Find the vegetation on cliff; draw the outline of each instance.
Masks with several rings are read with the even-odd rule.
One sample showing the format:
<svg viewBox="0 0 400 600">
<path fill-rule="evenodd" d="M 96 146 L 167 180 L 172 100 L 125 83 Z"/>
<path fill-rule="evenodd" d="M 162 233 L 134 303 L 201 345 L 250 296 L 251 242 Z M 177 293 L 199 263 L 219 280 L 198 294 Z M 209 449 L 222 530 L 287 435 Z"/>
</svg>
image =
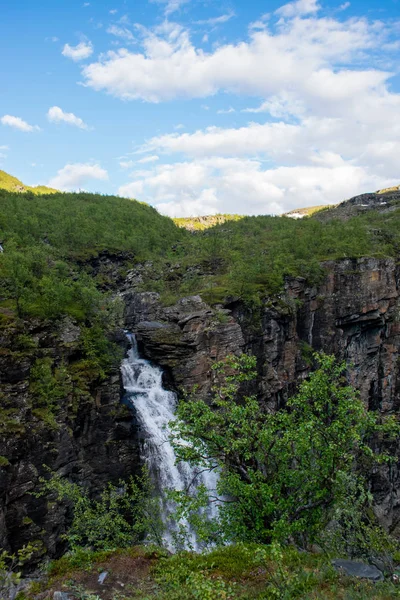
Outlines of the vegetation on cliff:
<svg viewBox="0 0 400 600">
<path fill-rule="evenodd" d="M 5 250 L 0 260 L 4 299 L 11 298 L 20 314 L 33 314 L 55 318 L 62 314 L 80 315 L 85 318 L 89 306 L 96 306 L 96 284 L 105 283 L 87 276 L 93 274 L 89 264 L 103 251 L 109 254 L 126 253 L 119 267 L 126 270 L 138 263 L 148 263 L 143 275 L 142 289 L 161 292 L 167 303 L 182 295 L 200 293 L 208 302 L 215 303 L 234 296 L 256 304 L 268 295 L 280 293 L 286 276 L 301 276 L 316 284 L 322 275 L 321 261 L 366 256 L 397 256 L 400 246 L 400 210 L 396 204 L 386 213 L 371 210 L 343 221 L 332 216 L 324 222 L 314 218 L 296 220 L 285 217 L 237 217 L 195 234 L 175 225 L 171 219 L 159 215 L 155 209 L 145 204 L 121 198 L 82 193 L 35 196 L 31 192 L 16 194 L 0 189 L 0 240 Z"/>
</svg>

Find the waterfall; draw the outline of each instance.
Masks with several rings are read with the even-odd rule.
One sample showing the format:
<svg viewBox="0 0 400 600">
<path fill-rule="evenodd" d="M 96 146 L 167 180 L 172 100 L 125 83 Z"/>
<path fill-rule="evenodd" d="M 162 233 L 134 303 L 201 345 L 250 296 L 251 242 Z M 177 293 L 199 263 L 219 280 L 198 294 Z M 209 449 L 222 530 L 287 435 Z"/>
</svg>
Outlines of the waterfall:
<svg viewBox="0 0 400 600">
<path fill-rule="evenodd" d="M 156 488 L 159 492 L 162 511 L 162 516 L 166 531 L 164 538 L 166 546 L 172 549 L 173 545 L 173 533 L 181 525 L 185 527 L 188 533 L 187 547 L 197 550 L 201 550 L 201 545 L 197 542 L 195 534 L 186 520 L 176 524 L 171 516 L 173 505 L 165 496 L 165 490 L 183 490 L 193 483 L 204 484 L 209 490 L 215 490 L 218 476 L 215 472 L 202 471 L 182 461 L 176 464 L 176 456 L 173 448 L 169 440 L 170 429 L 169 424 L 174 418 L 177 398 L 173 392 L 163 389 L 162 382 L 162 370 L 139 356 L 136 339 L 133 334 L 127 333 L 131 346 L 121 366 L 123 384 L 126 394 L 125 399 L 130 402 L 135 411 L 141 429 L 143 441 L 141 450 L 143 458 L 155 483 Z M 218 509 L 214 502 L 207 510 L 207 515 L 210 519 L 216 516 Z"/>
</svg>

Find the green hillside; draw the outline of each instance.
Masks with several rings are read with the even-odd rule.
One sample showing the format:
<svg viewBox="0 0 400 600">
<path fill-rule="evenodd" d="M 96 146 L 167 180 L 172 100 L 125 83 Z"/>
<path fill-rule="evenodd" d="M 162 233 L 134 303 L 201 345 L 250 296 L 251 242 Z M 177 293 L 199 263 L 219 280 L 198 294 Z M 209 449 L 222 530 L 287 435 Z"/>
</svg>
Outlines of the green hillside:
<svg viewBox="0 0 400 600">
<path fill-rule="evenodd" d="M 48 194 L 57 193 L 58 190 L 44 186 L 35 186 L 33 187 L 24 185 L 21 181 L 2 170 L 0 170 L 0 188 L 3 189 L 14 192 L 25 192 L 30 191 L 36 194 Z"/>
<path fill-rule="evenodd" d="M 153 207 L 133 200 L 96 194 L 55 192 L 39 196 L 0 189 L 0 242 L 5 250 L 0 256 L 0 275 L 3 281 L 1 291 L 4 302 L 11 302 L 20 315 L 35 315 L 56 317 L 62 314 L 85 315 L 94 304 L 87 299 L 112 283 L 113 273 L 108 282 L 93 273 L 90 263 L 103 252 L 119 256 L 115 269 L 126 272 L 137 264 L 141 264 L 140 289 L 161 293 L 164 303 L 173 303 L 179 296 L 199 294 L 210 303 L 220 303 L 233 296 L 258 306 L 266 297 L 281 293 L 287 276 L 303 276 L 311 283 L 317 283 L 323 272 L 320 265 L 322 260 L 372 256 L 396 256 L 400 245 L 400 203 L 395 195 L 376 205 L 385 209 L 382 213 L 374 205 L 362 214 L 349 215 L 342 221 L 334 208 L 325 212 L 326 220 L 310 217 L 305 219 L 265 216 L 241 217 L 237 215 L 216 215 L 210 219 L 173 220 L 158 213 Z M 188 222 L 206 228 L 189 230 L 181 225 Z M 15 186 L 19 180 L 6 175 L 6 184 Z"/>
<path fill-rule="evenodd" d="M 125 253 L 125 268 L 136 263 L 168 255 L 179 241 L 190 234 L 176 226 L 171 219 L 162 216 L 153 208 L 142 203 L 122 198 L 80 193 L 57 193 L 38 195 L 11 192 L 0 188 L 0 242 L 5 250 L 0 255 L 0 298 L 8 309 L 16 310 L 19 316 L 33 315 L 55 318 L 65 313 L 84 320 L 96 307 L 101 305 L 101 295 L 97 288 L 106 282 L 93 278 L 90 264 L 103 250 L 112 253 Z"/>
</svg>

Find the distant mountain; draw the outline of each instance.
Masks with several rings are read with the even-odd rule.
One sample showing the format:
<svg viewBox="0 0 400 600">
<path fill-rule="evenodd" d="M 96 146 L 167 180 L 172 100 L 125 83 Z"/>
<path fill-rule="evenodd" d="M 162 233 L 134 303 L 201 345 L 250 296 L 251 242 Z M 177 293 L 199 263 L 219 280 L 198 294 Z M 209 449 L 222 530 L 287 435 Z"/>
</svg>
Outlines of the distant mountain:
<svg viewBox="0 0 400 600">
<path fill-rule="evenodd" d="M 229 214 L 217 214 L 215 215 L 211 215 L 194 217 L 182 218 L 174 218 L 173 220 L 178 227 L 184 228 L 190 231 L 198 231 L 207 229 L 212 227 L 216 225 L 222 224 L 228 221 L 237 221 L 243 218 L 245 215 Z"/>
<path fill-rule="evenodd" d="M 303 208 L 294 209 L 288 212 L 283 215 L 288 217 L 297 219 L 312 215 L 319 211 L 328 209 L 336 207 L 338 205 L 320 205 L 316 206 Z"/>
<path fill-rule="evenodd" d="M 30 191 L 36 194 L 48 194 L 57 193 L 58 190 L 44 186 L 35 186 L 33 187 L 24 185 L 21 181 L 9 174 L 2 170 L 0 170 L 0 188 L 3 189 L 14 192 L 25 192 Z"/>
</svg>

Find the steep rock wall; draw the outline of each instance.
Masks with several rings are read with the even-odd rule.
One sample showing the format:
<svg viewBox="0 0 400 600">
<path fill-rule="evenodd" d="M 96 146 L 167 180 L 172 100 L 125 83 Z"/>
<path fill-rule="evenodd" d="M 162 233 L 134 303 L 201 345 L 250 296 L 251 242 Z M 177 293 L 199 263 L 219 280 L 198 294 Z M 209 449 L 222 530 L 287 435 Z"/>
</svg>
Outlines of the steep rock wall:
<svg viewBox="0 0 400 600">
<path fill-rule="evenodd" d="M 59 474 L 67 476 L 94 493 L 104 488 L 107 483 L 137 472 L 140 462 L 135 427 L 130 411 L 120 403 L 120 374 L 117 366 L 106 381 L 96 385 L 72 407 L 70 397 L 61 398 L 53 424 L 46 421 L 46 413 L 35 413 L 29 382 L 29 375 L 37 358 L 51 357 L 56 365 L 62 362 L 67 365 L 77 361 L 79 328 L 68 320 L 56 328 L 28 322 L 24 323 L 24 334 L 35 340 L 36 346 L 34 350 L 23 352 L 15 351 L 15 332 L 3 332 L 1 340 L 2 350 L 0 354 L 0 389 L 2 409 L 12 411 L 7 415 L 9 420 L 0 424 L 0 456 L 5 457 L 9 463 L 0 466 L 0 547 L 13 552 L 29 542 L 39 542 L 39 549 L 34 559 L 39 559 L 45 553 L 52 557 L 59 555 L 64 545 L 61 537 L 71 516 L 67 506 L 52 502 L 50 498 L 37 498 L 30 493 L 39 489 L 39 477 L 47 474 L 44 465 Z"/>
</svg>

